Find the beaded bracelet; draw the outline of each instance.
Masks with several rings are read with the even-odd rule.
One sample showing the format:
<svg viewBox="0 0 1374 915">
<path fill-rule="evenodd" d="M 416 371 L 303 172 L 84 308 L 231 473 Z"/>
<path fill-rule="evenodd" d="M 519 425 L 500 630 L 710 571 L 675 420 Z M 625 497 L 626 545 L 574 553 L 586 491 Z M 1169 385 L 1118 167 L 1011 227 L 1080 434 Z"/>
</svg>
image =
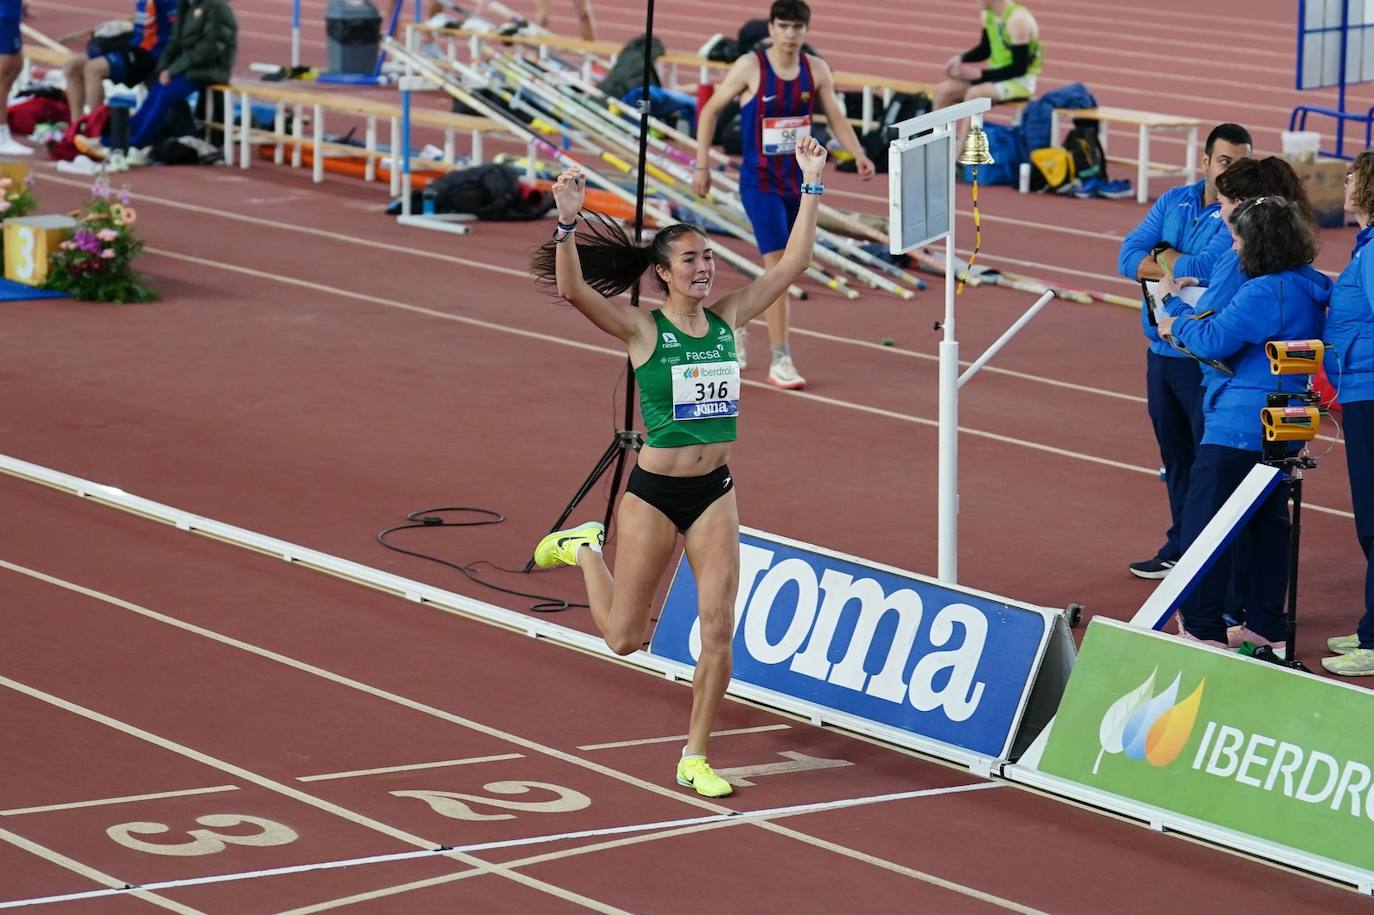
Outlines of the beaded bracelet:
<svg viewBox="0 0 1374 915">
<path fill-rule="evenodd" d="M 818 182 L 816 183 L 805 183 L 801 184 L 801 192 L 804 194 L 809 194 L 818 196 L 824 193 L 825 188 L 823 183 Z"/>
</svg>

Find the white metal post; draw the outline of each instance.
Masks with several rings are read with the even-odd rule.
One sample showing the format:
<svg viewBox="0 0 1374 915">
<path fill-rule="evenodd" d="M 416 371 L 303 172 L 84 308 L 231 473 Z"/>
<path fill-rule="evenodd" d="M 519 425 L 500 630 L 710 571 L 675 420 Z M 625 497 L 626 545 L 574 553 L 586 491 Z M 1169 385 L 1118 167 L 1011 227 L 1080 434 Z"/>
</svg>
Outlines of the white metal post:
<svg viewBox="0 0 1374 915">
<path fill-rule="evenodd" d="M 973 127 L 982 128 L 982 114 L 991 107 L 990 100 L 983 98 L 957 104 L 898 124 L 898 143 L 904 142 L 927 130 L 945 138 L 948 171 L 946 191 L 949 211 L 948 229 L 928 234 L 924 240 L 906 237 L 893 228 L 892 251 L 897 253 L 919 244 L 932 244 L 943 235 L 945 246 L 945 313 L 941 328 L 943 332 L 938 348 L 938 396 L 937 487 L 937 578 L 950 585 L 957 584 L 958 532 L 958 435 L 959 347 L 956 331 L 955 309 L 956 289 L 956 171 L 959 154 L 957 124 L 968 117 Z M 894 218 L 900 218 L 900 197 L 893 196 L 892 212 Z M 894 176 L 899 172 L 897 161 L 891 171 Z M 894 144 L 893 157 L 901 155 Z"/>
</svg>

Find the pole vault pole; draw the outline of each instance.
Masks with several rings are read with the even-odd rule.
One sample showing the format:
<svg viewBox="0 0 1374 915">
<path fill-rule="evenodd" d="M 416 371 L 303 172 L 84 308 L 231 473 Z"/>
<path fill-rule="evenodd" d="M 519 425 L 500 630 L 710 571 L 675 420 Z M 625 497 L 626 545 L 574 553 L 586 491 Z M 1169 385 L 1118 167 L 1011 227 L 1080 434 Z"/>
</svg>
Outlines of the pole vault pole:
<svg viewBox="0 0 1374 915">
<path fill-rule="evenodd" d="M 445 92 L 458 99 L 482 116 L 502 125 L 513 134 L 531 144 L 565 167 L 582 166 L 576 159 L 536 135 L 517 119 L 501 112 L 485 100 L 461 87 L 447 71 L 425 57 L 408 51 L 403 44 L 388 37 L 384 45 L 395 59 L 409 63 L 419 72 L 440 86 Z M 764 268 L 723 246 L 715 252 L 718 257 L 752 277 L 760 276 Z M 632 194 L 588 167 L 585 171 L 590 182 L 628 202 L 635 202 Z M 646 212 L 661 225 L 674 224 L 679 221 L 658 208 L 646 206 Z M 802 291 L 794 284 L 788 289 L 791 294 L 804 297 Z"/>
</svg>

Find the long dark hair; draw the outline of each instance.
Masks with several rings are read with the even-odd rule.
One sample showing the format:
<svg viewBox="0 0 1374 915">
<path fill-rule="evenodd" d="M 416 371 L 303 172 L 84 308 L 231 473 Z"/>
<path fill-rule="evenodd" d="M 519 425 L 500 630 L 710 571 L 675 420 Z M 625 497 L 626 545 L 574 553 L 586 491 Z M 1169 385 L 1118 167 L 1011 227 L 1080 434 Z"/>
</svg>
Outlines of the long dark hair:
<svg viewBox="0 0 1374 915">
<path fill-rule="evenodd" d="M 1231 200 L 1241 201 L 1254 197 L 1274 195 L 1286 198 L 1296 203 L 1305 221 L 1315 226 L 1315 221 L 1311 204 L 1302 181 L 1288 162 L 1276 156 L 1271 156 L 1261 159 L 1243 158 L 1234 162 L 1216 178 L 1216 190 Z"/>
<path fill-rule="evenodd" d="M 706 238 L 706 231 L 694 225 L 679 223 L 660 229 L 650 243 L 637 245 L 619 224 L 596 211 L 584 210 L 581 230 L 574 241 L 585 282 L 608 299 L 627 291 L 649 267 L 670 267 L 673 246 L 678 238 L 693 232 Z M 537 283 L 556 289 L 556 243 L 551 240 L 537 247 L 531 259 L 531 272 Z M 662 292 L 669 287 L 655 270 L 650 272 Z"/>
<path fill-rule="evenodd" d="M 1237 207 L 1232 216 L 1232 231 L 1241 240 L 1240 261 L 1242 269 L 1249 278 L 1297 269 L 1312 262 L 1317 252 L 1316 236 L 1311 223 L 1304 219 L 1297 203 L 1285 197 L 1271 195 L 1247 199 Z"/>
</svg>

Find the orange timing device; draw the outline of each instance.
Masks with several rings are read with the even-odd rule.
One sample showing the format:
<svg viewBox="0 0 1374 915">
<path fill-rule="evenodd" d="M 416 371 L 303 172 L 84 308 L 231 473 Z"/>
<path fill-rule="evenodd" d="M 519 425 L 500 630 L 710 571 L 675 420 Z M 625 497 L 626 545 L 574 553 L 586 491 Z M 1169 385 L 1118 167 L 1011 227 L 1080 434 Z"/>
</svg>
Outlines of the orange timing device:
<svg viewBox="0 0 1374 915">
<path fill-rule="evenodd" d="M 1265 346 L 1265 351 L 1270 361 L 1271 373 L 1276 375 L 1291 374 L 1313 374 L 1322 363 L 1325 345 L 1321 340 L 1269 341 Z"/>
<path fill-rule="evenodd" d="M 1265 436 L 1268 441 L 1309 441 L 1315 438 L 1319 429 L 1321 420 L 1319 408 L 1313 406 L 1289 406 L 1285 407 L 1266 407 L 1260 412 L 1265 431 Z"/>
</svg>

